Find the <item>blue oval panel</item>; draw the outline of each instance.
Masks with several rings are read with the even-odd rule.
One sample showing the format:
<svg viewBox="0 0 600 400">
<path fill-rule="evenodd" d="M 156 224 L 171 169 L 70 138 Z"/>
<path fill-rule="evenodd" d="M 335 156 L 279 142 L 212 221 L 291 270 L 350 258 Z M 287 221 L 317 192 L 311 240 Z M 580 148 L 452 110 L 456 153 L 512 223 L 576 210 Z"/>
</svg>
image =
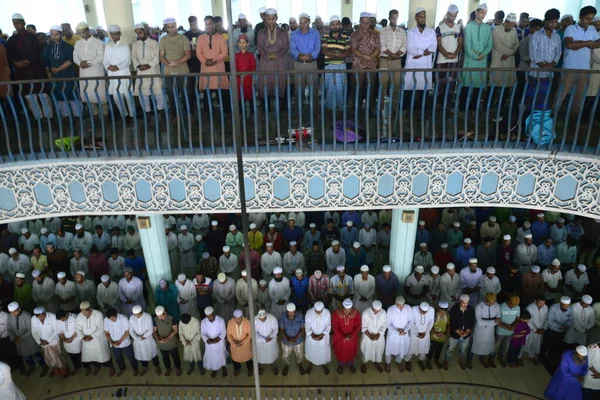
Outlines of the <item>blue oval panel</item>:
<svg viewBox="0 0 600 400">
<path fill-rule="evenodd" d="M 42 183 L 39 183 L 34 186 L 34 192 L 37 202 L 42 205 L 47 206 L 51 204 L 53 200 L 52 193 L 50 189 L 47 185 Z"/>
<path fill-rule="evenodd" d="M 428 176 L 424 173 L 419 173 L 413 178 L 412 187 L 412 192 L 415 196 L 419 196 L 420 197 L 426 194 L 428 189 Z"/>
<path fill-rule="evenodd" d="M 446 192 L 451 195 L 457 195 L 462 191 L 463 185 L 463 179 L 464 179 L 463 175 L 459 172 L 454 172 L 448 177 L 446 187 Z"/>
<path fill-rule="evenodd" d="M 217 201 L 220 197 L 220 186 L 218 182 L 214 179 L 212 178 L 208 178 L 204 183 L 203 188 L 204 186 L 204 195 L 207 200 L 212 201 Z"/>
<path fill-rule="evenodd" d="M 149 202 L 152 198 L 152 191 L 151 186 L 146 180 L 142 179 L 141 179 L 136 182 L 135 187 L 136 192 L 138 200 L 144 203 L 145 203 Z"/>
<path fill-rule="evenodd" d="M 103 197 L 107 202 L 111 203 L 115 203 L 117 202 L 119 198 L 117 185 L 113 182 L 109 181 L 104 181 L 101 185 Z"/>
<path fill-rule="evenodd" d="M 247 177 L 244 178 L 245 193 L 246 201 L 248 201 L 254 199 L 256 195 L 255 190 L 255 186 L 253 180 Z"/>
<path fill-rule="evenodd" d="M 534 193 L 534 188 L 536 180 L 535 176 L 531 173 L 527 173 L 519 178 L 517 186 L 516 191 L 519 196 L 529 196 Z"/>
<path fill-rule="evenodd" d="M 555 196 L 562 201 L 566 201 L 574 199 L 577 191 L 578 184 L 577 180 L 570 176 L 566 176 L 559 179 L 556 184 L 555 192 Z"/>
<path fill-rule="evenodd" d="M 358 177 L 354 175 L 351 175 L 343 181 L 343 192 L 344 196 L 349 197 L 347 198 L 353 199 L 357 197 L 360 191 L 360 181 Z"/>
<path fill-rule="evenodd" d="M 280 176 L 274 180 L 273 185 L 274 197 L 279 200 L 284 200 L 290 197 L 290 184 L 288 179 L 284 177 Z"/>
<path fill-rule="evenodd" d="M 186 190 L 185 185 L 181 180 L 177 179 L 173 179 L 169 184 L 169 189 L 170 197 L 174 200 L 178 202 L 184 201 L 186 196 Z"/>
<path fill-rule="evenodd" d="M 392 175 L 388 173 L 384 173 L 379 179 L 378 184 L 378 194 L 383 197 L 387 197 L 391 196 L 394 190 L 394 179 Z"/>
<path fill-rule="evenodd" d="M 72 201 L 79 204 L 85 202 L 86 198 L 85 190 L 83 184 L 79 182 L 75 181 L 74 181 L 69 184 L 69 191 Z"/>
<path fill-rule="evenodd" d="M 319 176 L 312 176 L 308 181 L 308 194 L 310 198 L 316 200 L 320 199 L 324 197 L 325 187 L 325 180 Z"/>
<path fill-rule="evenodd" d="M 487 195 L 491 195 L 496 193 L 498 187 L 499 177 L 495 172 L 489 172 L 484 174 L 481 180 L 480 190 L 483 194 Z"/>
<path fill-rule="evenodd" d="M 6 188 L 0 188 L 0 209 L 2 209 L 8 211 L 15 209 L 17 206 L 16 199 L 13 192 L 10 190 Z"/>
</svg>

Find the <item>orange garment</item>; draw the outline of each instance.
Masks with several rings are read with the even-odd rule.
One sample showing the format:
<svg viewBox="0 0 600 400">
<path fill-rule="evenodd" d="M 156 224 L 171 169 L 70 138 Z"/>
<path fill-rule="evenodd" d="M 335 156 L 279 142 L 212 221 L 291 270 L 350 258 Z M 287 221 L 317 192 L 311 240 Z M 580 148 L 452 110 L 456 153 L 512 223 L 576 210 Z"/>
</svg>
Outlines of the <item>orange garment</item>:
<svg viewBox="0 0 600 400">
<path fill-rule="evenodd" d="M 240 363 L 248 361 L 252 359 L 251 329 L 250 323 L 247 318 L 242 318 L 242 321 L 240 325 L 236 324 L 235 319 L 231 318 L 227 325 L 227 338 L 230 344 L 231 350 L 231 356 L 232 360 Z M 239 345 L 235 343 L 235 340 L 243 342 Z"/>
<path fill-rule="evenodd" d="M 226 38 L 219 34 L 208 35 L 210 34 L 205 34 L 198 37 L 196 47 L 196 54 L 201 63 L 201 71 L 203 74 L 213 72 L 222 73 L 226 72 L 224 61 L 228 54 Z M 211 89 L 229 89 L 229 81 L 227 76 L 211 76 L 209 81 L 208 76 L 201 76 L 199 80 L 199 90 Z M 207 67 L 206 62 L 211 59 L 217 64 Z"/>
</svg>

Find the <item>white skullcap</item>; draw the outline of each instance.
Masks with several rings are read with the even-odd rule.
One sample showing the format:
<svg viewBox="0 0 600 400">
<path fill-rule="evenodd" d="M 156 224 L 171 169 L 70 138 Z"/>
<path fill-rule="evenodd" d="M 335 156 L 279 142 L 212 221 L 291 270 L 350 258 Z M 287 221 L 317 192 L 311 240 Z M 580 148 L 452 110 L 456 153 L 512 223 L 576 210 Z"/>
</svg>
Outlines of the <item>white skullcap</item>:
<svg viewBox="0 0 600 400">
<path fill-rule="evenodd" d="M 189 230 L 188 229 L 187 225 L 181 225 L 180 229 L 181 231 L 185 230 Z"/>
<path fill-rule="evenodd" d="M 283 269 L 280 267 L 275 267 L 273 270 L 273 274 L 281 274 L 283 273 Z"/>
<path fill-rule="evenodd" d="M 474 220 L 472 220 L 468 223 L 471 225 L 475 225 L 478 223 Z"/>
<path fill-rule="evenodd" d="M 159 286 L 162 288 L 165 288 L 167 285 L 167 281 L 165 279 L 161 279 L 159 282 Z"/>
<path fill-rule="evenodd" d="M 406 23 L 405 22 L 401 22 L 399 25 L 399 27 L 404 28 L 406 27 Z"/>
<path fill-rule="evenodd" d="M 528 234 L 524 235 L 524 238 L 527 239 L 532 239 L 533 235 L 532 237 L 532 234 Z"/>
<path fill-rule="evenodd" d="M 209 306 L 204 309 L 204 312 L 206 316 L 211 315 L 214 313 L 214 308 L 211 306 Z"/>
<path fill-rule="evenodd" d="M 476 258 L 470 258 L 469 260 L 469 264 L 471 264 L 478 263 L 478 259 Z"/>
<path fill-rule="evenodd" d="M 353 304 L 352 300 L 349 298 L 348 298 L 344 300 L 342 304 L 345 309 L 349 309 L 352 308 Z"/>
<path fill-rule="evenodd" d="M 297 19 L 294 17 L 290 17 L 289 20 L 290 24 L 292 22 L 297 22 Z"/>
<path fill-rule="evenodd" d="M 247 19 L 245 14 L 239 14 L 238 16 L 238 20 L 243 20 Z"/>
<path fill-rule="evenodd" d="M 439 272 L 439 267 L 435 265 L 431 267 L 431 273 L 434 274 L 438 274 Z"/>
<path fill-rule="evenodd" d="M 41 228 L 40 232 L 41 234 L 45 234 L 48 233 L 48 229 L 44 227 L 45 228 Z"/>
<path fill-rule="evenodd" d="M 88 24 L 84 22 L 77 23 L 76 30 L 82 30 L 87 29 L 89 28 Z"/>
<path fill-rule="evenodd" d="M 186 279 L 187 279 L 185 274 L 179 274 L 177 278 L 178 281 L 186 281 Z"/>
<path fill-rule="evenodd" d="M 490 268 L 489 266 L 486 270 L 486 273 L 493 274 L 497 273 L 496 272 L 495 268 L 490 266 Z"/>
<path fill-rule="evenodd" d="M 345 270 L 345 266 L 341 265 L 336 267 L 336 271 L 343 271 Z"/>
<path fill-rule="evenodd" d="M 401 305 L 406 303 L 404 302 L 406 302 L 404 297 L 402 296 L 397 296 L 395 300 L 395 303 Z"/>
<path fill-rule="evenodd" d="M 75 229 L 78 230 L 82 229 L 84 227 L 80 224 L 76 224 Z"/>
<path fill-rule="evenodd" d="M 508 220 L 511 222 L 515 222 L 516 221 L 516 217 L 514 215 L 510 215 L 512 216 L 509 216 Z"/>
<path fill-rule="evenodd" d="M 447 12 L 450 13 L 458 13 L 459 11 L 458 7 L 454 4 L 451 4 L 448 8 Z"/>
<path fill-rule="evenodd" d="M 546 216 L 542 213 L 538 213 L 537 216 L 537 218 L 543 218 Z M 509 21 L 512 22 L 516 22 L 516 15 L 514 13 L 512 13 L 508 15 L 510 16 L 511 14 L 514 15 L 515 15 L 515 21 Z M 508 17 L 507 18 L 508 20 Z"/>
<path fill-rule="evenodd" d="M 463 242 L 467 244 L 471 244 L 472 242 L 473 241 L 469 238 L 465 238 Z"/>
<path fill-rule="evenodd" d="M 39 277 L 41 275 L 41 271 L 37 269 L 34 269 L 31 274 L 33 278 Z"/>
<path fill-rule="evenodd" d="M 89 302 L 85 301 L 83 302 L 81 302 L 79 307 L 81 311 L 82 310 L 87 310 L 91 308 L 91 304 Z"/>
<path fill-rule="evenodd" d="M 446 243 L 442 243 L 440 247 L 443 249 L 448 248 L 448 244 Z"/>
<path fill-rule="evenodd" d="M 353 244 L 353 248 L 358 249 L 360 248 L 360 243 L 358 242 L 354 242 Z"/>
<path fill-rule="evenodd" d="M 200 242 L 203 238 L 203 236 L 199 234 L 195 236 L 195 241 Z"/>
<path fill-rule="evenodd" d="M 111 33 L 121 32 L 121 28 L 117 25 L 110 25 L 109 30 L 110 34 Z"/>
<path fill-rule="evenodd" d="M 559 22 L 561 22 L 566 19 L 569 18 L 573 18 L 573 15 L 569 14 L 564 14 L 566 15 L 561 16 L 559 20 Z"/>
<path fill-rule="evenodd" d="M 229 230 L 232 231 L 236 230 L 236 226 L 232 224 L 232 225 L 229 226 Z"/>
<path fill-rule="evenodd" d="M 259 286 L 265 286 L 267 285 L 267 281 L 263 279 L 262 278 L 259 282 Z"/>
<path fill-rule="evenodd" d="M 155 312 L 156 316 L 160 316 L 160 315 L 164 314 L 165 310 L 165 308 L 164 307 L 159 305 L 155 308 Z"/>
<path fill-rule="evenodd" d="M 421 242 L 419 245 L 419 247 L 427 247 L 427 243 L 425 242 Z"/>
<path fill-rule="evenodd" d="M 531 223 L 529 221 L 525 221 L 523 224 L 524 227 L 529 228 L 531 227 Z"/>
<path fill-rule="evenodd" d="M 255 229 L 257 227 L 255 223 L 251 223 L 249 226 L 250 229 Z"/>
<path fill-rule="evenodd" d="M 341 21 L 341 18 L 337 15 L 333 15 L 335 16 L 331 16 L 329 21 L 330 23 L 336 21 Z"/>
<path fill-rule="evenodd" d="M 511 240 L 511 236 L 508 234 L 507 234 L 503 236 L 503 240 Z"/>
<path fill-rule="evenodd" d="M 297 244 L 297 242 L 296 241 L 293 241 L 289 242 L 289 245 L 292 246 L 296 246 Z"/>
<path fill-rule="evenodd" d="M 429 305 L 427 302 L 421 302 L 419 306 L 419 307 L 422 311 L 426 312 L 428 311 L 430 306 Z"/>
<path fill-rule="evenodd" d="M 259 310 L 257 314 L 258 318 L 265 318 L 267 315 L 266 311 L 262 309 L 260 310 Z M 206 311 L 205 312 L 206 314 Z"/>
<path fill-rule="evenodd" d="M 383 266 L 382 270 L 384 271 L 382 272 L 391 272 L 391 266 L 387 265 Z"/>
<path fill-rule="evenodd" d="M 557 222 L 560 223 L 564 223 L 565 221 L 565 219 L 561 217 L 557 219 Z"/>
<path fill-rule="evenodd" d="M 321 16 L 317 15 L 315 16 L 315 20 L 320 19 L 322 19 Z"/>
<path fill-rule="evenodd" d="M 460 301 L 463 302 L 469 302 L 470 298 L 471 297 L 467 294 L 461 294 L 459 298 Z"/>
<path fill-rule="evenodd" d="M 588 355 L 588 350 L 586 346 L 580 345 L 576 347 L 576 351 L 579 355 L 584 356 L 584 357 Z"/>
<path fill-rule="evenodd" d="M 83 277 L 87 276 L 86 275 L 86 274 L 85 272 L 80 270 L 81 271 L 77 271 L 76 274 L 76 275 L 78 274 L 82 276 Z"/>
<path fill-rule="evenodd" d="M 454 228 L 455 227 L 460 227 L 460 222 L 456 221 L 453 223 Z"/>
<path fill-rule="evenodd" d="M 247 272 L 244 268 L 241 272 L 241 276 L 245 277 L 247 276 Z"/>
<path fill-rule="evenodd" d="M 560 299 L 560 303 L 563 304 L 567 305 L 571 304 L 571 300 L 570 297 L 566 296 L 562 296 Z"/>
<path fill-rule="evenodd" d="M 107 275 L 105 274 L 101 276 L 101 282 L 105 283 L 110 281 L 110 277 Z"/>
<path fill-rule="evenodd" d="M 485 3 L 483 3 L 479 5 L 476 10 L 483 10 L 487 11 L 488 9 L 487 4 Z"/>
<path fill-rule="evenodd" d="M 11 302 L 8 306 L 8 310 L 9 312 L 13 312 L 17 310 L 19 308 L 19 304 L 16 302 Z"/>
<path fill-rule="evenodd" d="M 57 273 L 57 277 L 58 279 L 62 279 L 66 278 L 66 273 L 61 271 L 62 272 Z"/>
<path fill-rule="evenodd" d="M 40 306 L 37 306 L 33 311 L 34 315 L 40 315 L 45 313 L 45 311 L 44 307 Z"/>
<path fill-rule="evenodd" d="M 202 255 L 202 258 L 205 259 L 209 259 L 210 255 L 208 252 L 204 252 Z"/>
<path fill-rule="evenodd" d="M 172 17 L 168 17 L 163 20 L 163 25 L 166 25 L 172 23 L 176 23 L 176 19 Z"/>
<path fill-rule="evenodd" d="M 314 223 L 310 223 L 309 226 L 309 228 L 316 228 L 316 224 Z"/>
<path fill-rule="evenodd" d="M 25 274 L 24 274 L 20 272 L 19 272 L 15 274 L 15 277 L 21 279 L 25 279 Z"/>
<path fill-rule="evenodd" d="M 286 304 L 286 310 L 290 312 L 296 311 L 296 305 L 294 303 L 290 302 Z"/>
<path fill-rule="evenodd" d="M 415 272 L 420 273 L 424 273 L 424 267 L 420 265 L 418 265 L 417 267 L 416 265 Z"/>
<path fill-rule="evenodd" d="M 561 262 L 560 264 L 560 261 L 556 258 L 552 260 L 551 265 L 556 266 L 560 266 Z"/>
<path fill-rule="evenodd" d="M 217 279 L 220 283 L 224 283 L 227 279 L 227 276 L 223 273 L 222 272 L 217 275 Z"/>
<path fill-rule="evenodd" d="M 135 24 L 134 26 L 134 30 L 139 29 L 145 29 L 145 28 L 143 24 Z"/>
<path fill-rule="evenodd" d="M 532 266 L 531 270 L 533 271 L 531 272 L 538 273 L 539 273 L 541 269 L 540 268 L 539 266 L 535 265 L 533 266 Z"/>
<path fill-rule="evenodd" d="M 139 305 L 135 305 L 132 309 L 132 313 L 134 314 L 138 314 L 142 312 L 142 307 Z"/>
<path fill-rule="evenodd" d="M 104 27 L 102 26 L 96 26 L 96 28 L 94 29 L 99 30 L 104 30 Z"/>
<path fill-rule="evenodd" d="M 24 18 L 21 13 L 16 13 L 14 14 L 13 14 L 11 19 L 14 20 L 24 20 Z"/>
<path fill-rule="evenodd" d="M 338 240 L 335 240 L 331 242 L 332 246 L 336 246 L 340 244 Z"/>
<path fill-rule="evenodd" d="M 217 226 L 218 224 L 219 223 L 215 220 L 211 221 L 211 223 L 212 226 Z"/>
<path fill-rule="evenodd" d="M 322 276 L 322 272 L 320 270 L 316 270 L 314 273 L 314 276 L 318 279 L 320 279 Z"/>
<path fill-rule="evenodd" d="M 24 235 L 29 232 L 27 228 L 22 228 L 21 230 L 21 234 Z"/>
<path fill-rule="evenodd" d="M 243 316 L 243 314 L 241 310 L 240 309 L 236 309 L 235 311 L 234 309 L 233 316 L 235 318 L 239 318 Z"/>
<path fill-rule="evenodd" d="M 300 19 L 305 18 L 310 20 L 310 16 L 306 13 L 301 13 L 298 18 Z"/>
<path fill-rule="evenodd" d="M 262 7 L 260 8 L 259 9 L 259 13 L 261 14 L 266 13 L 267 9 L 266 7 Z"/>
<path fill-rule="evenodd" d="M 302 269 L 299 268 L 295 270 L 295 275 L 298 276 L 302 276 L 303 274 L 303 273 Z"/>
<path fill-rule="evenodd" d="M 586 294 L 586 295 L 583 296 L 582 299 L 583 302 L 588 305 L 591 305 L 593 301 L 592 297 Z"/>
<path fill-rule="evenodd" d="M 346 226 L 350 227 L 353 226 L 353 222 L 351 221 L 347 221 L 346 224 Z"/>
<path fill-rule="evenodd" d="M 439 300 L 438 307 L 443 309 L 447 309 L 449 305 L 447 301 L 440 301 Z"/>
<path fill-rule="evenodd" d="M 369 269 L 368 265 L 363 265 L 360 267 L 360 271 L 363 272 L 368 272 L 369 270 Z"/>
<path fill-rule="evenodd" d="M 273 243 L 266 243 L 266 247 L 273 247 Z"/>
<path fill-rule="evenodd" d="M 269 224 L 268 228 L 269 227 L 270 228 L 275 228 L 275 224 L 271 224 L 273 223 Z"/>
<path fill-rule="evenodd" d="M 455 269 L 455 265 L 453 263 L 449 263 L 446 265 L 446 269 L 448 270 L 452 270 Z"/>
<path fill-rule="evenodd" d="M 266 15 L 277 15 L 277 10 L 273 8 L 270 8 L 266 10 Z"/>
<path fill-rule="evenodd" d="M 322 311 L 324 308 L 324 303 L 320 301 L 317 301 L 314 305 L 315 310 L 318 312 Z"/>
<path fill-rule="evenodd" d="M 231 251 L 231 250 L 230 246 L 224 246 L 222 249 L 223 252 L 226 253 Z"/>
<path fill-rule="evenodd" d="M 381 301 L 377 300 L 374 300 L 372 303 L 372 308 L 376 311 L 378 311 L 382 309 L 382 305 Z"/>
<path fill-rule="evenodd" d="M 489 219 L 490 222 L 496 222 L 497 218 L 494 216 L 490 216 Z"/>
<path fill-rule="evenodd" d="M 367 12 L 361 12 L 360 14 L 360 18 L 369 18 L 371 17 L 371 13 Z"/>
<path fill-rule="evenodd" d="M 414 15 L 416 15 L 422 12 L 425 12 L 425 9 L 422 7 L 418 7 L 415 11 Z"/>
<path fill-rule="evenodd" d="M 425 225 L 425 221 L 424 220 L 420 220 L 418 223 L 418 225 L 423 226 Z"/>
<path fill-rule="evenodd" d="M 577 269 L 581 272 L 585 272 L 587 268 L 586 267 L 585 265 L 581 264 L 580 263 L 577 267 Z"/>
</svg>

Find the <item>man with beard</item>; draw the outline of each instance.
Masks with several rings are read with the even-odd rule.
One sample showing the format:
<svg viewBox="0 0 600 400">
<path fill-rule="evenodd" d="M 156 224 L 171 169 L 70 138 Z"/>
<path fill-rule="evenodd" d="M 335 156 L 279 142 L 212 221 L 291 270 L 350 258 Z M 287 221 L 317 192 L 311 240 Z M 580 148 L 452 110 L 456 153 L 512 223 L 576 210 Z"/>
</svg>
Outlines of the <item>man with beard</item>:
<svg viewBox="0 0 600 400">
<path fill-rule="evenodd" d="M 173 18 L 166 18 L 163 22 L 167 30 L 167 34 L 159 42 L 159 54 L 160 60 L 164 67 L 164 74 L 185 74 L 190 72 L 187 62 L 192 56 L 190 43 L 188 39 L 178 33 L 176 20 Z M 172 112 L 173 115 L 176 111 L 175 96 L 183 96 L 184 84 L 184 78 L 169 77 L 166 81 L 167 91 Z"/>
<path fill-rule="evenodd" d="M 335 15 L 330 18 L 330 29 L 329 33 L 322 36 L 321 41 L 321 50 L 324 56 L 325 70 L 346 70 L 346 65 L 345 61 L 347 56 L 351 55 L 349 37 L 341 31 L 340 17 Z M 327 109 L 341 113 L 345 106 L 344 95 L 346 83 L 346 74 L 325 74 L 325 88 L 326 92 L 325 96 Z"/>
<path fill-rule="evenodd" d="M 137 24 L 134 28 L 138 40 L 133 43 L 131 53 L 133 66 L 136 71 L 138 77 L 142 75 L 156 75 L 160 74 L 159 50 L 157 42 L 147 36 L 147 32 L 141 24 Z M 136 79 L 136 85 L 134 95 L 139 96 L 139 100 L 146 113 L 150 112 L 155 101 L 157 110 L 160 111 L 164 109 L 164 97 L 162 93 L 162 79 L 156 78 L 150 79 Z M 154 120 L 152 114 L 148 115 L 149 122 Z M 200 71 L 191 71 L 190 67 L 190 72 L 198 72 Z M 191 59 L 187 62 L 190 63 Z"/>
<path fill-rule="evenodd" d="M 289 20 L 289 33 L 291 36 L 292 32 L 293 32 L 298 29 L 299 26 L 298 23 L 297 19 L 294 17 L 290 17 Z"/>
<path fill-rule="evenodd" d="M 192 55 L 195 54 L 197 41 L 199 36 L 205 33 L 199 28 L 198 24 L 198 20 L 196 16 L 191 16 L 188 18 L 189 28 L 184 34 L 184 35 L 188 40 L 190 44 Z M 197 57 L 192 56 L 187 62 L 188 67 L 190 73 L 201 73 L 201 67 L 200 62 Z M 196 96 L 190 96 L 190 106 L 192 110 L 196 110 Z M 196 83 L 196 79 L 188 79 L 188 87 L 193 93 L 194 87 Z"/>
<path fill-rule="evenodd" d="M 457 5 L 451 4 L 448 9 L 444 22 L 436 28 L 436 32 L 439 54 L 437 60 L 437 68 L 457 68 L 460 54 L 462 54 L 464 34 L 462 25 L 455 23 L 456 18 L 459 11 Z M 437 79 L 438 85 L 438 104 L 441 105 L 446 95 L 446 87 L 450 84 L 450 90 L 454 89 L 454 83 L 457 77 L 457 70 L 452 72 L 438 73 Z M 449 91 L 448 96 L 452 95 Z"/>
<path fill-rule="evenodd" d="M 233 37 L 234 43 L 237 43 L 240 36 L 244 35 L 248 37 L 248 46 L 247 51 L 252 54 L 256 51 L 255 38 L 255 30 L 248 26 L 248 22 L 245 14 L 239 14 L 238 19 L 238 24 L 239 28 L 235 29 L 233 32 Z M 238 54 L 239 50 L 236 46 L 235 52 Z"/>
<path fill-rule="evenodd" d="M 258 88 L 262 97 L 267 96 L 264 100 L 272 97 L 279 96 L 279 108 L 283 107 L 287 104 L 286 89 L 286 79 L 279 72 L 288 69 L 288 54 L 290 50 L 289 37 L 285 31 L 277 26 L 277 9 L 270 8 L 266 12 L 265 22 L 266 28 L 259 31 L 258 26 L 255 33 L 256 37 L 257 47 L 260 57 L 258 71 L 270 72 L 270 74 L 260 75 Z"/>
<path fill-rule="evenodd" d="M 257 24 L 255 28 L 254 29 L 255 33 L 254 40 L 254 46 L 257 46 L 258 33 L 263 29 L 266 27 L 265 22 L 267 8 L 262 6 L 259 10 L 259 14 L 261 19 L 261 22 Z M 258 54 L 259 59 L 260 58 L 260 54 Z"/>
</svg>

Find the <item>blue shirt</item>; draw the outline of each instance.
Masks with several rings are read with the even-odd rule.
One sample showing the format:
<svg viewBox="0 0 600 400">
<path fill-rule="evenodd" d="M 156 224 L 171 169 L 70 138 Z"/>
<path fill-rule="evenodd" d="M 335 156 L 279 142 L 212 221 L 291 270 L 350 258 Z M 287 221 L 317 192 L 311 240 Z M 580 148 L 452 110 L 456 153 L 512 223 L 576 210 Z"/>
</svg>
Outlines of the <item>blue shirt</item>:
<svg viewBox="0 0 600 400">
<path fill-rule="evenodd" d="M 141 257 L 137 256 L 133 259 L 128 258 L 130 257 L 125 258 L 124 263 L 126 267 L 132 268 L 133 272 L 133 275 L 139 278 L 143 281 L 144 279 L 144 274 L 143 272 L 145 268 L 145 263 L 144 261 Z"/>
<path fill-rule="evenodd" d="M 461 246 L 456 249 L 456 253 L 455 262 L 457 263 L 457 267 L 459 268 L 463 268 L 468 266 L 469 264 L 469 259 L 475 257 L 475 249 L 471 246 L 467 251 L 464 246 Z"/>
<path fill-rule="evenodd" d="M 304 235 L 303 243 L 304 249 L 304 251 L 312 249 L 313 242 L 319 242 L 319 246 L 320 245 L 321 235 L 321 231 L 320 233 L 317 229 L 313 235 L 312 230 L 308 230 Z"/>
<path fill-rule="evenodd" d="M 291 278 L 291 283 L 293 299 L 294 304 L 300 306 L 307 305 L 309 300 L 307 294 L 308 293 L 309 279 L 305 276 L 301 281 L 295 276 Z"/>
<path fill-rule="evenodd" d="M 564 225 L 562 228 L 557 226 L 555 223 L 550 229 L 550 234 L 549 232 L 550 237 L 553 241 L 553 244 L 556 245 L 566 241 L 567 235 L 568 233 L 566 228 Z"/>
<path fill-rule="evenodd" d="M 574 223 L 569 223 L 571 224 L 567 225 L 568 234 L 574 238 L 575 240 L 579 240 L 581 236 L 582 236 L 584 232 L 583 228 L 581 224 L 578 225 Z"/>
<path fill-rule="evenodd" d="M 279 321 L 279 328 L 284 330 L 285 334 L 282 338 L 282 343 L 291 346 L 299 344 L 304 342 L 304 335 L 301 335 L 293 344 L 288 341 L 285 335 L 289 337 L 295 337 L 305 325 L 304 317 L 300 311 L 295 311 L 294 319 L 290 319 L 286 311 L 280 316 Z"/>
<path fill-rule="evenodd" d="M 538 246 L 537 261 L 540 266 L 548 266 L 556 256 L 556 250 L 554 246 L 546 247 L 545 243 Z"/>
<path fill-rule="evenodd" d="M 549 227 L 547 222 L 534 221 L 531 225 L 531 233 L 533 237 L 533 242 L 536 246 L 540 245 L 549 234 Z"/>
<path fill-rule="evenodd" d="M 565 69 L 577 69 L 588 70 L 590 69 L 591 55 L 591 49 L 587 48 L 587 47 L 576 50 L 568 49 L 565 45 L 563 67 Z M 585 31 L 578 23 L 570 26 L 565 30 L 564 37 L 565 39 L 570 37 L 575 41 L 597 41 L 600 37 L 594 26 L 590 24 Z"/>
<path fill-rule="evenodd" d="M 512 308 L 508 307 L 507 302 L 500 304 L 500 318 L 503 324 L 513 324 L 517 319 L 520 315 L 520 307 L 516 306 Z M 507 330 L 497 325 L 495 329 L 496 331 L 496 335 L 504 336 L 508 336 L 513 334 L 513 330 Z"/>
<path fill-rule="evenodd" d="M 321 49 L 321 40 L 319 32 L 315 29 L 309 28 L 308 32 L 304 35 L 299 28 L 293 32 L 290 38 L 290 52 L 295 60 L 297 60 L 299 54 L 310 54 L 315 61 L 318 57 Z"/>
<path fill-rule="evenodd" d="M 397 291 L 400 287 L 399 281 L 395 274 L 392 273 L 387 281 L 383 275 L 384 274 L 380 274 L 376 276 L 375 281 L 376 285 L 376 289 L 379 294 L 379 299 L 381 302 L 382 298 L 388 298 Z M 394 301 L 394 299 L 391 300 Z"/>
<path fill-rule="evenodd" d="M 296 241 L 299 249 L 301 248 L 302 244 L 303 233 L 302 229 L 296 226 L 295 226 L 293 230 L 288 226 L 283 229 L 282 234 L 282 235 L 284 239 L 288 244 L 293 241 Z"/>
<path fill-rule="evenodd" d="M 416 247 L 418 248 L 421 242 L 429 243 L 429 236 L 430 238 L 429 232 L 425 229 L 417 229 L 416 236 Z"/>
<path fill-rule="evenodd" d="M 357 228 L 357 229 L 361 227 L 362 223 L 361 216 L 359 212 L 355 211 L 351 213 L 347 211 L 343 213 L 341 221 L 342 222 L 342 226 L 346 227 L 346 223 L 349 221 L 353 221 L 353 226 Z"/>
<path fill-rule="evenodd" d="M 573 322 L 573 314 L 572 307 L 570 307 L 564 312 L 560 307 L 560 303 L 556 303 L 551 306 L 550 307 L 548 315 L 548 328 L 554 331 L 559 332 L 566 332 L 566 330 L 561 330 L 560 325 L 571 326 Z"/>
<path fill-rule="evenodd" d="M 341 242 L 342 246 L 346 249 L 351 248 L 354 242 L 359 240 L 358 239 L 358 232 L 357 228 L 353 226 L 349 232 L 347 227 L 341 230 Z"/>
<path fill-rule="evenodd" d="M 555 31 L 553 31 L 551 37 L 548 37 L 544 29 L 542 29 L 530 36 L 529 52 L 531 61 L 530 62 L 530 67 L 534 69 L 541 69 L 537 64 L 540 62 L 545 62 L 550 63 L 554 62 L 559 63 L 562 53 L 562 40 L 559 34 Z M 532 71 L 528 75 L 538 78 L 547 78 L 551 76 L 552 72 Z"/>
<path fill-rule="evenodd" d="M 40 247 L 43 254 L 46 254 L 46 246 L 49 244 L 54 244 L 56 247 L 56 235 L 52 233 L 49 233 L 48 236 L 44 235 L 40 235 Z"/>
</svg>

